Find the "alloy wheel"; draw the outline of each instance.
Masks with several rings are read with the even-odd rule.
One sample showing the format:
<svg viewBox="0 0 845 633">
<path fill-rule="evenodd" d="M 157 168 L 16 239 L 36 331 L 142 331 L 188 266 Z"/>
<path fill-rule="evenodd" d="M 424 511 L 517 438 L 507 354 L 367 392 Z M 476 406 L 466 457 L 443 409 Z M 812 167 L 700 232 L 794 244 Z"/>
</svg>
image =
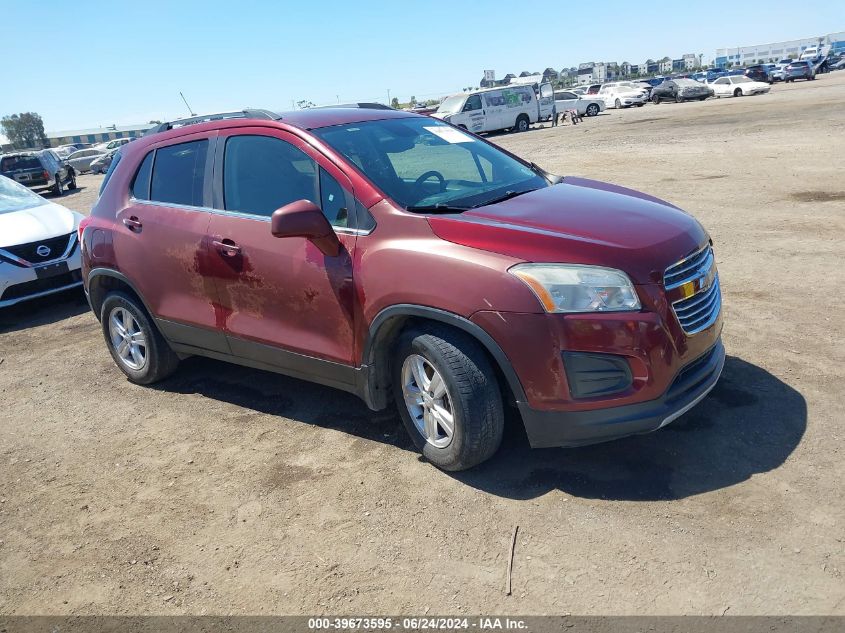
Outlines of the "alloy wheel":
<svg viewBox="0 0 845 633">
<path fill-rule="evenodd" d="M 147 358 L 147 344 L 143 331 L 135 318 L 129 311 L 122 307 L 115 307 L 109 317 L 109 334 L 112 345 L 121 363 L 131 370 L 138 371 L 142 369 L 146 363 Z"/>
<path fill-rule="evenodd" d="M 455 422 L 452 401 L 445 382 L 438 370 L 423 356 L 413 353 L 404 360 L 401 373 L 403 397 L 408 411 L 416 427 L 428 443 L 438 448 L 446 448 L 452 441 L 455 430 Z"/>
</svg>

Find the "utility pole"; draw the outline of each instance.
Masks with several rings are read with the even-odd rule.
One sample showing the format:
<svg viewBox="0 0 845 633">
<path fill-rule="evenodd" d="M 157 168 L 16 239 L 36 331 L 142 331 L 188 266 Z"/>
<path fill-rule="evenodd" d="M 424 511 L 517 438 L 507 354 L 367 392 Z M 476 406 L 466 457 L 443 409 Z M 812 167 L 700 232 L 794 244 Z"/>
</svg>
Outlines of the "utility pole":
<svg viewBox="0 0 845 633">
<path fill-rule="evenodd" d="M 391 106 L 390 93 L 390 89 L 387 89 L 387 104 L 389 108 Z"/>
</svg>

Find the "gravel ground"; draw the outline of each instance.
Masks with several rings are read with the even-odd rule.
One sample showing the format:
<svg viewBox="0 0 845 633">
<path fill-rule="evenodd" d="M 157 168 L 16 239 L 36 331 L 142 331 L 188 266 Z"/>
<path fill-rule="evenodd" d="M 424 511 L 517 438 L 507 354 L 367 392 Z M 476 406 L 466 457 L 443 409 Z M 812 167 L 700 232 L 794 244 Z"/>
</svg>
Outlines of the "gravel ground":
<svg viewBox="0 0 845 633">
<path fill-rule="evenodd" d="M 191 358 L 173 378 L 153 388 L 134 386 L 113 366 L 94 318 L 77 292 L 0 312 L 0 614 L 404 613 L 845 614 L 842 427 L 845 323 L 841 303 L 845 257 L 845 71 L 804 84 L 776 85 L 769 95 L 610 112 L 580 124 L 493 137 L 495 141 L 554 172 L 604 179 L 656 194 L 694 213 L 714 237 L 724 293 L 726 369 L 720 384 L 700 406 L 658 433 L 582 449 L 531 451 L 517 425 L 508 430 L 503 450 L 489 463 L 468 473 L 446 475 L 419 459 L 395 416 L 372 413 L 352 396 L 282 376 Z M 82 176 L 80 190 L 60 202 L 87 213 L 102 177 Z M 511 597 L 503 592 L 511 534 L 518 523 Z"/>
</svg>

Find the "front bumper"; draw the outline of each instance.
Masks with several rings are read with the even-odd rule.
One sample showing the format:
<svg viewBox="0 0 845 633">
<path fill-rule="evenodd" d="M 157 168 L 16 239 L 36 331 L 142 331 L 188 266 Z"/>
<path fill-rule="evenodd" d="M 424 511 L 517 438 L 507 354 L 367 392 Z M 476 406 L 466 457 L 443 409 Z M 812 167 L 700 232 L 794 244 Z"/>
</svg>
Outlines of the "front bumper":
<svg viewBox="0 0 845 633">
<path fill-rule="evenodd" d="M 527 403 L 518 403 L 530 443 L 533 448 L 554 447 L 573 447 L 607 441 L 627 436 L 655 431 L 667 425 L 685 413 L 701 401 L 715 386 L 721 374 L 725 360 L 725 350 L 720 338 L 717 343 L 701 356 L 682 368 L 669 387 L 660 397 L 646 402 L 609 408 L 578 411 L 542 411 L 531 408 Z"/>
<path fill-rule="evenodd" d="M 67 262 L 68 272 L 49 277 L 39 278 L 37 270 L 40 266 L 28 267 L 23 267 L 0 260 L 0 309 L 26 301 L 82 286 L 80 249 L 76 247 L 69 257 L 63 260 L 54 260 L 50 265 L 62 261 Z"/>
</svg>

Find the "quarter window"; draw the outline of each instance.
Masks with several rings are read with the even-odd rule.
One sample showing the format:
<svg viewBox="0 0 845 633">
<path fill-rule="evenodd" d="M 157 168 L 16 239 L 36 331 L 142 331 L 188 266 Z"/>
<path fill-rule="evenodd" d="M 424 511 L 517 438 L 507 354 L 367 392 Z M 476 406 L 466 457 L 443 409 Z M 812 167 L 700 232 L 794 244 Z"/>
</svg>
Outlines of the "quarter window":
<svg viewBox="0 0 845 633">
<path fill-rule="evenodd" d="M 133 197 L 139 200 L 150 200 L 150 183 L 153 163 L 154 151 L 152 151 L 147 154 L 139 168 L 134 178 L 131 190 Z M 110 167 L 107 177 L 108 179 L 113 167 L 116 166 L 116 161 L 113 161 L 113 165 Z"/>
<path fill-rule="evenodd" d="M 196 141 L 163 147 L 156 150 L 156 158 L 151 180 L 151 189 L 150 196 L 153 201 L 192 206 L 202 206 L 204 178 L 208 145 L 208 140 Z"/>
<path fill-rule="evenodd" d="M 340 186 L 336 179 L 320 167 L 320 185 L 321 207 L 324 214 L 332 226 L 339 227 L 349 227 L 349 212 L 344 189 Z"/>
<path fill-rule="evenodd" d="M 289 143 L 272 137 L 243 135 L 229 138 L 226 144 L 223 169 L 224 191 L 224 209 L 269 217 L 278 208 L 302 199 L 317 201 L 317 170 L 315 162 L 303 152 Z"/>
</svg>

